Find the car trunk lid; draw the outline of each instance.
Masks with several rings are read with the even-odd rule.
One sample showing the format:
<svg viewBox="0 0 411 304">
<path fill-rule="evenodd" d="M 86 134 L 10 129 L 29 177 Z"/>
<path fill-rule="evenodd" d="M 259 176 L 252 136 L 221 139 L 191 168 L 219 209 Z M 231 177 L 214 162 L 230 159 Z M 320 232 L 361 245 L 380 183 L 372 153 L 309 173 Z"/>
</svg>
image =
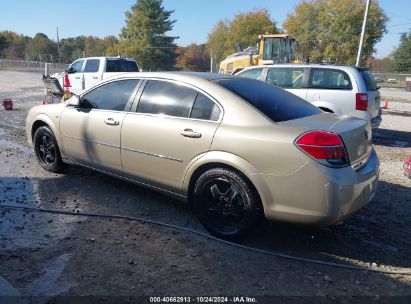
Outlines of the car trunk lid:
<svg viewBox="0 0 411 304">
<path fill-rule="evenodd" d="M 348 155 L 351 166 L 352 166 L 356 169 L 362 166 L 366 161 L 366 160 L 371 153 L 372 145 L 371 127 L 368 121 L 349 116 L 342 116 L 329 113 L 323 113 L 318 115 L 310 116 L 290 121 L 282 122 L 279 124 L 293 126 L 302 128 L 302 132 L 306 132 L 314 130 L 321 130 L 334 133 L 339 134 L 342 139 Z"/>
</svg>

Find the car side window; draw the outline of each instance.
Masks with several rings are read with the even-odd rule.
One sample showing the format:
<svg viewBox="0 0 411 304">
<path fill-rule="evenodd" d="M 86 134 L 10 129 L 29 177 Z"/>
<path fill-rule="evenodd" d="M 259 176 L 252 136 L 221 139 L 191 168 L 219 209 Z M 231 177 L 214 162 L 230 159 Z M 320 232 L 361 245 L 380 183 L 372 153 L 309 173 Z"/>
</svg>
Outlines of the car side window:
<svg viewBox="0 0 411 304">
<path fill-rule="evenodd" d="M 196 119 L 209 120 L 216 121 L 219 119 L 220 115 L 220 108 L 211 100 L 202 94 L 198 93 L 195 100 L 193 107 L 191 111 L 190 118 Z"/>
<path fill-rule="evenodd" d="M 76 61 L 69 67 L 73 69 L 74 73 L 80 73 L 83 65 L 84 60 L 78 60 Z"/>
<path fill-rule="evenodd" d="M 116 60 L 107 59 L 106 73 L 107 72 L 118 72 L 117 66 L 116 64 Z"/>
<path fill-rule="evenodd" d="M 98 72 L 99 68 L 100 60 L 98 59 L 88 59 L 86 62 L 85 68 L 84 69 L 84 73 L 91 73 Z"/>
<path fill-rule="evenodd" d="M 316 68 L 311 70 L 308 87 L 311 88 L 323 89 L 340 90 L 352 90 L 352 84 L 350 79 L 347 73 L 341 70 L 333 69 L 326 69 Z"/>
<path fill-rule="evenodd" d="M 271 68 L 268 70 L 266 82 L 283 88 L 292 89 L 300 89 L 302 86 L 302 81 L 304 73 L 304 68 Z"/>
<path fill-rule="evenodd" d="M 137 65 L 135 61 L 120 59 L 107 59 L 107 63 L 106 72 L 138 72 L 139 70 Z"/>
<path fill-rule="evenodd" d="M 197 95 L 196 91 L 188 87 L 174 83 L 165 81 L 149 80 L 144 89 L 137 107 L 137 112 L 141 113 L 156 114 L 160 114 L 172 116 L 188 118 L 190 114 L 193 104 Z"/>
<path fill-rule="evenodd" d="M 252 69 L 249 69 L 239 73 L 238 76 L 245 77 L 245 78 L 249 78 L 253 79 L 262 80 L 261 78 L 262 76 L 263 68 L 256 68 Z"/>
<path fill-rule="evenodd" d="M 111 82 L 107 84 L 101 86 L 87 93 L 82 97 L 81 102 L 81 108 L 89 108 L 107 110 L 123 111 L 131 95 L 139 80 L 135 79 L 129 79 L 127 80 L 122 80 Z"/>
<path fill-rule="evenodd" d="M 139 69 L 136 62 L 134 61 L 128 60 L 126 61 L 127 67 L 127 71 L 130 72 L 139 72 Z"/>
</svg>

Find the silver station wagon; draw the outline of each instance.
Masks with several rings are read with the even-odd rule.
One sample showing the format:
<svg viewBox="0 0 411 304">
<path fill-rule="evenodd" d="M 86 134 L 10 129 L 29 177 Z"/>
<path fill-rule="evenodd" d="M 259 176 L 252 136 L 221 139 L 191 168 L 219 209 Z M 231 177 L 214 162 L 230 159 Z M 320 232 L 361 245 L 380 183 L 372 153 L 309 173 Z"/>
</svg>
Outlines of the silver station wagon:
<svg viewBox="0 0 411 304">
<path fill-rule="evenodd" d="M 367 203 L 375 193 L 378 180 L 379 162 L 372 145 L 370 124 L 365 120 L 323 112 L 304 100 L 279 88 L 260 81 L 227 75 L 200 73 L 129 73 L 103 82 L 74 96 L 65 103 L 36 106 L 29 111 L 26 128 L 28 140 L 33 147 L 40 166 L 52 172 L 61 172 L 64 163 L 80 165 L 189 201 L 196 215 L 210 232 L 224 238 L 235 238 L 249 231 L 261 218 L 317 225 L 331 225 L 342 221 Z"/>
<path fill-rule="evenodd" d="M 324 65 L 313 64 L 277 64 L 265 66 L 246 68 L 235 75 L 249 78 L 261 80 L 280 87 L 308 101 L 322 110 L 328 112 L 353 116 L 371 121 L 372 128 L 378 128 L 381 123 L 380 94 L 376 83 L 369 69 L 350 66 Z"/>
</svg>

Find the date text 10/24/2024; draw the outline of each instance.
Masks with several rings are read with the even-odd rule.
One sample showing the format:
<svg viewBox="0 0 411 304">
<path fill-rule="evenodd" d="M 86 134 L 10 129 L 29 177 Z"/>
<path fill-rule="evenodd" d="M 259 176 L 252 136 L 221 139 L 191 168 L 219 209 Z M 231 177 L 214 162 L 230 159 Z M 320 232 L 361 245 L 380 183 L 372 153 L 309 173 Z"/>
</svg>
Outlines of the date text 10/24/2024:
<svg viewBox="0 0 411 304">
<path fill-rule="evenodd" d="M 246 297 L 240 296 L 228 297 L 218 296 L 220 297 L 207 296 L 191 297 L 187 296 L 183 296 L 179 297 L 180 296 L 172 297 L 150 297 L 150 303 L 258 303 L 257 299 L 253 297 Z"/>
</svg>

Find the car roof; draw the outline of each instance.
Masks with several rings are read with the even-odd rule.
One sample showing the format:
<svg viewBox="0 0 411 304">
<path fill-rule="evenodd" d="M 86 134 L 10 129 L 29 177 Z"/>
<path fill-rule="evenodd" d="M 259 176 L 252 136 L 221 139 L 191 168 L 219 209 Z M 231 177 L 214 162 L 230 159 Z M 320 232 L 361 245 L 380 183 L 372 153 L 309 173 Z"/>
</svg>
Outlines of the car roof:
<svg viewBox="0 0 411 304">
<path fill-rule="evenodd" d="M 295 63 L 297 64 L 291 63 L 286 63 L 284 64 L 271 64 L 259 66 L 255 66 L 244 68 L 242 71 L 251 69 L 269 67 L 290 67 L 311 68 L 327 68 L 334 69 L 332 68 L 347 69 L 367 70 L 370 68 L 364 67 L 359 67 L 351 65 L 343 65 L 323 64 L 322 64 L 300 63 L 302 64 Z"/>
<path fill-rule="evenodd" d="M 153 78 L 168 79 L 184 81 L 192 81 L 199 80 L 197 81 L 206 80 L 211 81 L 215 80 L 224 79 L 237 78 L 233 75 L 202 72 L 127 72 L 114 76 L 110 78 L 111 80 L 115 79 L 124 78 Z"/>
<path fill-rule="evenodd" d="M 103 59 L 118 60 L 127 60 L 136 61 L 136 60 L 132 58 L 118 57 L 102 56 L 93 56 L 89 57 L 85 57 L 76 59 L 76 61 L 78 60 L 95 59 L 100 59 L 105 58 Z"/>
</svg>

